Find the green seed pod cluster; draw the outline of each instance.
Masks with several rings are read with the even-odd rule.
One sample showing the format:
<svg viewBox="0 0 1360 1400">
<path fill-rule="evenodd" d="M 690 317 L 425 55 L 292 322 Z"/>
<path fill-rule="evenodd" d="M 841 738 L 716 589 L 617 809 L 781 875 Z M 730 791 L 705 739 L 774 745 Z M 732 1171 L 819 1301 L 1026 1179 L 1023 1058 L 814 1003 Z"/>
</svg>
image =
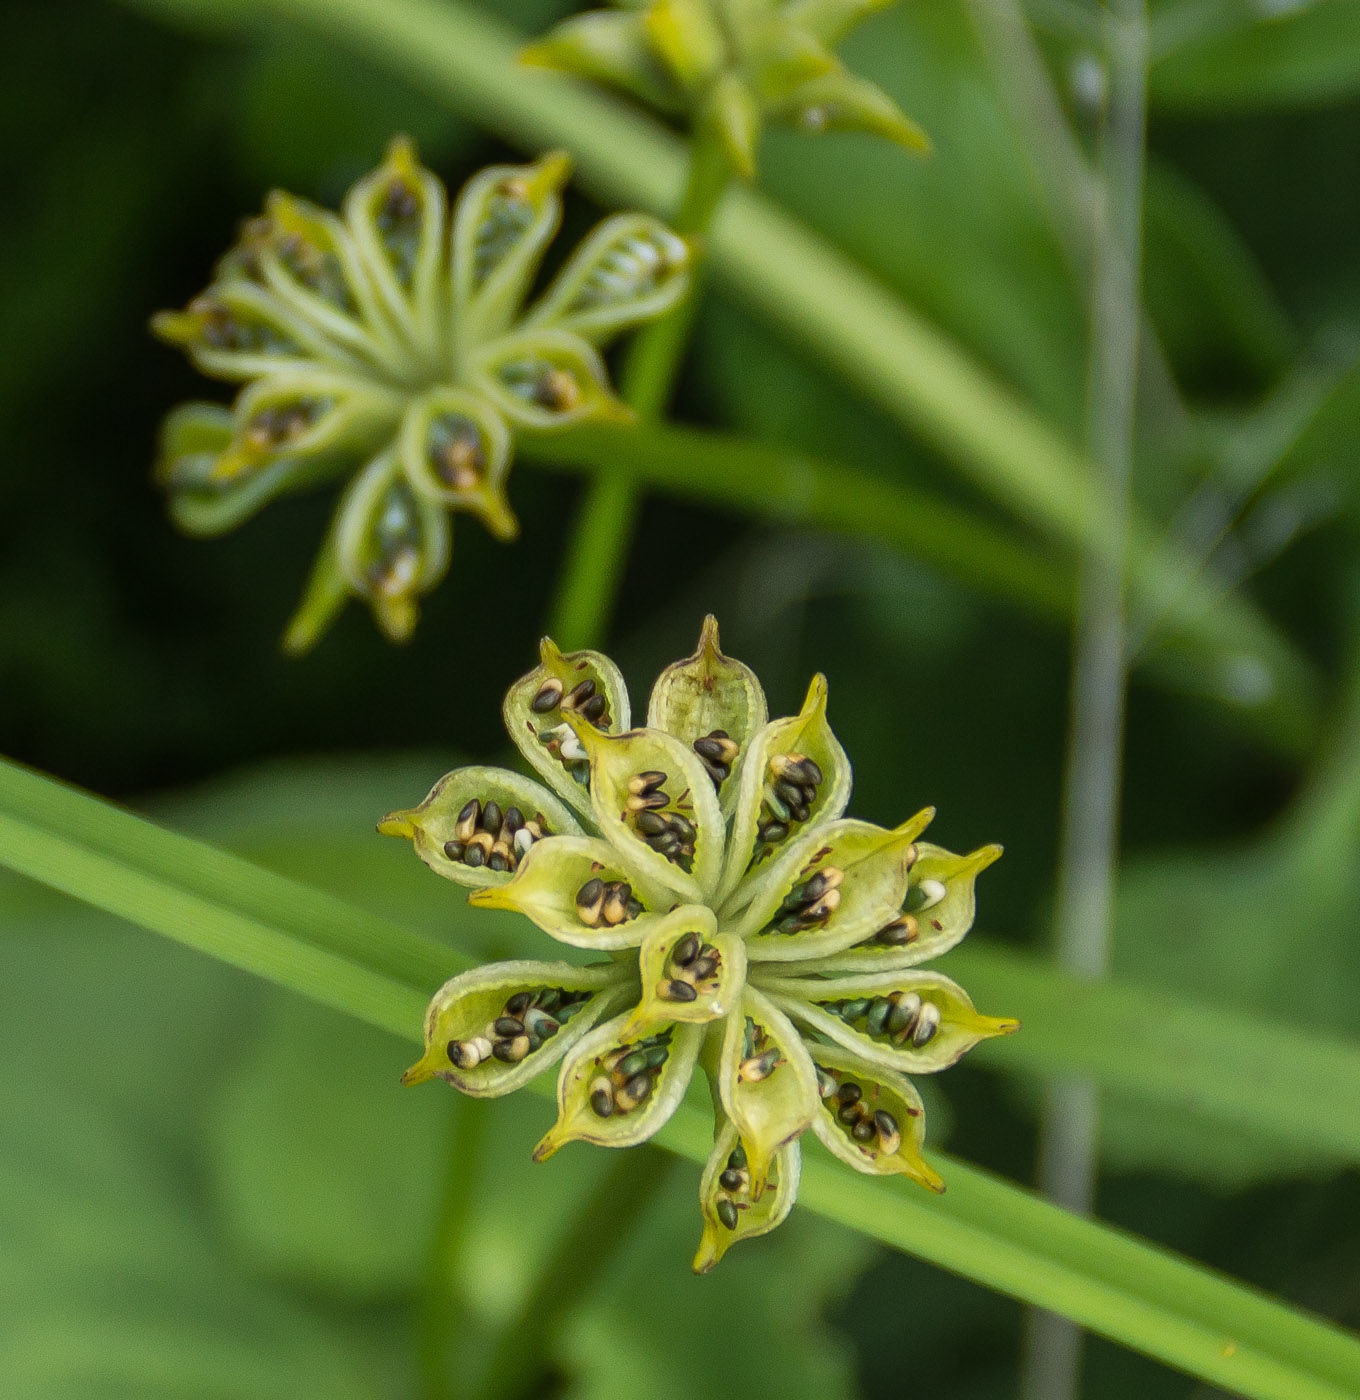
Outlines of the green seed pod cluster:
<svg viewBox="0 0 1360 1400">
<path fill-rule="evenodd" d="M 348 480 L 306 593 L 284 641 L 295 652 L 312 646 L 349 595 L 364 599 L 389 637 L 403 641 L 415 627 L 420 597 L 434 587 L 449 566 L 452 512 L 472 513 L 499 539 L 512 540 L 519 529 L 504 492 L 516 433 L 545 433 L 585 419 L 630 417 L 612 391 L 599 350 L 613 337 L 670 309 L 688 290 L 691 248 L 656 218 L 631 212 L 607 218 L 585 239 L 541 296 L 524 308 L 541 259 L 560 222 L 569 159 L 555 152 L 528 166 L 492 166 L 472 178 L 450 210 L 443 185 L 419 164 L 409 141 L 397 139 L 380 167 L 350 189 L 340 216 L 277 191 L 219 264 L 212 284 L 182 311 L 160 313 L 152 323 L 158 336 L 185 350 L 204 374 L 242 385 L 233 406 L 191 402 L 170 413 L 163 428 L 157 475 L 180 527 L 207 536 L 231 530 L 279 494 L 339 478 Z"/>
<path fill-rule="evenodd" d="M 832 129 L 863 130 L 919 151 L 930 148 L 926 135 L 879 86 L 849 73 L 831 50 L 857 22 L 893 0 L 641 0 L 615 0 L 615 10 L 594 10 L 567 19 L 522 53 L 525 61 L 566 70 L 621 89 L 661 111 L 679 117 L 716 137 L 734 170 L 749 178 L 754 173 L 760 133 L 765 123 L 774 122 L 814 132 Z"/>
<path fill-rule="evenodd" d="M 714 1103 L 715 1145 L 699 1187 L 704 1229 L 694 1268 L 706 1272 L 735 1241 L 766 1233 L 788 1216 L 798 1190 L 801 1135 L 810 1129 L 841 1159 L 864 1173 L 905 1175 L 936 1191 L 943 1183 L 923 1159 L 924 1115 L 910 1076 L 942 1070 L 984 1038 L 1014 1031 L 1018 1022 L 981 1015 L 958 984 L 918 965 L 958 944 L 973 923 L 975 876 L 1001 854 L 994 844 L 962 857 L 917 840 L 934 814 L 929 808 L 890 831 L 843 815 L 852 790 L 850 764 L 826 720 L 826 681 L 817 676 L 799 715 L 770 720 L 762 687 L 749 668 L 723 654 L 710 616 L 694 655 L 665 669 L 652 691 L 645 727 L 632 728 L 629 698 L 616 665 L 596 651 L 564 653 L 545 639 L 540 665 L 510 688 L 503 708 L 510 736 L 545 783 L 493 768 L 460 768 L 442 778 L 420 805 L 385 816 L 378 830 L 410 839 L 431 869 L 472 889 L 472 905 L 518 911 L 563 945 L 599 955 L 589 965 L 526 961 L 492 964 L 454 978 L 436 993 L 425 1019 L 425 1053 L 403 1082 L 441 1078 L 469 1094 L 497 1096 L 558 1065 L 558 1119 L 534 1152 L 541 1161 L 573 1139 L 620 1148 L 647 1140 L 668 1120 L 702 1066 Z"/>
</svg>

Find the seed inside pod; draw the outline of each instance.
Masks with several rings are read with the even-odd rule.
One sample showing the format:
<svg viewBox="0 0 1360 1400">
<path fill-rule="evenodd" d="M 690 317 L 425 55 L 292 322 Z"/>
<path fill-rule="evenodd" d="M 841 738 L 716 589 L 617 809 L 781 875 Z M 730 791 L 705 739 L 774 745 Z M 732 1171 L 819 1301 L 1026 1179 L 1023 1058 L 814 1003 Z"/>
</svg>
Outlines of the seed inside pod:
<svg viewBox="0 0 1360 1400">
<path fill-rule="evenodd" d="M 589 1103 L 596 1115 L 603 1118 L 626 1114 L 634 1110 L 651 1095 L 669 1055 L 671 1033 L 669 1029 L 646 1038 L 617 1047 L 595 1061 L 600 1071 L 590 1082 Z"/>
<path fill-rule="evenodd" d="M 699 757 L 715 786 L 719 789 L 729 775 L 740 751 L 736 742 L 732 740 L 726 730 L 716 729 L 693 741 L 693 749 Z"/>
<path fill-rule="evenodd" d="M 503 810 L 493 798 L 484 803 L 474 797 L 461 809 L 454 823 L 454 837 L 443 845 L 443 853 L 449 860 L 476 868 L 484 867 L 499 872 L 514 871 L 533 844 L 549 833 L 542 813 L 537 811 L 532 819 L 526 820 L 520 809 L 512 805 Z"/>
<path fill-rule="evenodd" d="M 549 714 L 560 706 L 564 689 L 562 682 L 555 677 L 549 677 L 535 694 L 530 702 L 530 709 L 537 714 Z"/>
<path fill-rule="evenodd" d="M 481 483 L 486 471 L 486 456 L 481 430 L 472 419 L 457 413 L 444 413 L 433 417 L 427 430 L 426 451 L 429 464 L 438 480 L 455 492 L 473 492 Z"/>
<path fill-rule="evenodd" d="M 517 991 L 507 999 L 500 1013 L 488 1022 L 481 1034 L 449 1041 L 446 1050 L 450 1062 L 459 1069 L 471 1069 L 490 1058 L 509 1064 L 518 1063 L 556 1034 L 562 1025 L 591 1000 L 594 992 L 554 987 Z"/>
</svg>

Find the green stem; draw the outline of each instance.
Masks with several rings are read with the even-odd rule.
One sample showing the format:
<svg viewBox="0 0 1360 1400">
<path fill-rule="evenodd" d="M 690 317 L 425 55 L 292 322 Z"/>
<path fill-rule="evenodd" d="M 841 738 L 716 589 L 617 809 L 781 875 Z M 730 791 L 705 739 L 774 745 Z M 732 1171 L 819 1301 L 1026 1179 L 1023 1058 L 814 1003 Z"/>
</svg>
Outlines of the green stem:
<svg viewBox="0 0 1360 1400">
<path fill-rule="evenodd" d="M 1070 731 L 1055 919 L 1058 963 L 1064 972 L 1086 983 L 1108 976 L 1118 844 L 1126 687 L 1125 546 L 1131 512 L 1130 489 L 1139 363 L 1141 229 L 1146 130 L 1147 32 L 1145 0 L 1117 0 L 1106 14 L 1111 100 L 1101 137 L 1102 179 L 1093 246 L 1088 440 L 1103 489 L 1093 493 L 1097 508 L 1079 585 Z M 1099 1149 L 1099 1100 L 1094 1080 L 1061 1075 L 1047 1087 L 1040 1145 L 1040 1185 L 1046 1197 L 1076 1214 L 1090 1215 L 1094 1205 Z M 1021 1382 L 1026 1400 L 1077 1400 L 1081 1387 L 1082 1331 L 1074 1321 L 1052 1312 L 1031 1313 Z"/>
<path fill-rule="evenodd" d="M 573 532 L 549 630 L 567 650 L 601 643 L 607 629 L 623 574 L 640 499 L 637 481 L 623 470 L 601 469 L 590 483 Z M 621 376 L 621 396 L 643 422 L 664 416 L 693 325 L 700 288 L 702 241 L 730 176 L 726 157 L 709 135 L 697 130 L 693 136 L 686 190 L 672 224 L 677 232 L 694 240 L 694 261 L 690 293 L 670 313 L 639 331 L 628 349 Z"/>
<path fill-rule="evenodd" d="M 454 1400 L 450 1365 L 453 1340 L 459 1328 L 460 1312 L 456 1298 L 454 1278 L 472 1204 L 472 1188 L 485 1134 L 486 1111 L 480 1103 L 461 1097 L 455 1100 L 448 1117 L 448 1132 L 444 1156 L 446 1164 L 440 1212 L 432 1240 L 420 1322 L 420 1365 L 423 1400 Z"/>
<path fill-rule="evenodd" d="M 561 1323 L 571 1307 L 588 1298 L 593 1287 L 616 1260 L 618 1249 L 629 1238 L 630 1228 L 666 1184 L 674 1159 L 650 1145 L 638 1150 L 618 1153 L 600 1180 L 590 1200 L 550 1254 L 512 1321 L 502 1331 L 488 1359 L 481 1385 L 466 1392 L 493 1400 L 524 1400 L 550 1362 Z"/>
</svg>

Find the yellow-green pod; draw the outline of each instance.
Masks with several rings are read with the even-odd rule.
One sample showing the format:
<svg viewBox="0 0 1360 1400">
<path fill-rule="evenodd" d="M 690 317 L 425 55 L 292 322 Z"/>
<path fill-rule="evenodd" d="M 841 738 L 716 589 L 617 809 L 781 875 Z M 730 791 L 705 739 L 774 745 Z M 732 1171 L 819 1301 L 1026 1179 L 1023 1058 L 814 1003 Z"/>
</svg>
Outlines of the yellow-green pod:
<svg viewBox="0 0 1360 1400">
<path fill-rule="evenodd" d="M 919 842 L 902 908 L 869 937 L 820 962 L 818 971 L 870 973 L 908 967 L 939 957 L 959 943 L 972 926 L 975 915 L 975 883 L 978 875 L 1002 855 L 1002 847 L 992 843 L 966 855 L 957 855 L 931 843 Z"/>
<path fill-rule="evenodd" d="M 418 495 L 445 508 L 465 511 L 479 517 L 494 536 L 506 542 L 518 536 L 518 524 L 504 495 L 511 455 L 511 434 L 503 417 L 476 396 L 455 388 L 437 387 L 412 400 L 406 409 L 397 441 L 404 476 Z"/>
<path fill-rule="evenodd" d="M 938 1194 L 945 1189 L 943 1179 L 923 1160 L 924 1114 L 919 1094 L 905 1077 L 868 1064 L 838 1047 L 815 1046 L 812 1051 L 818 1079 L 819 1107 L 812 1125 L 817 1136 L 835 1156 L 861 1172 L 878 1175 L 904 1175 Z"/>
<path fill-rule="evenodd" d="M 652 925 L 639 951 L 640 998 L 628 1029 L 633 1032 L 671 1022 L 703 1024 L 726 1017 L 739 1004 L 746 977 L 746 950 L 741 938 L 717 932 L 717 922 L 711 910 L 701 905 L 683 905 Z"/>
<path fill-rule="evenodd" d="M 531 430 L 552 431 L 589 419 L 631 423 L 633 414 L 612 392 L 604 363 L 597 351 L 577 334 L 558 329 L 517 331 L 480 346 L 471 355 L 470 383 L 514 424 Z"/>
<path fill-rule="evenodd" d="M 597 1027 L 576 1044 L 565 1059 L 558 1079 L 558 1120 L 534 1150 L 534 1160 L 545 1160 L 569 1141 L 580 1140 L 608 1147 L 629 1147 L 648 1139 L 668 1121 L 687 1090 L 704 1036 L 703 1026 L 678 1024 L 656 1029 L 643 1036 L 631 1036 L 626 1029 L 631 1017 L 627 1013 Z"/>
<path fill-rule="evenodd" d="M 599 951 L 610 951 L 639 946 L 661 919 L 674 900 L 663 890 L 650 888 L 630 871 L 615 848 L 595 837 L 568 835 L 539 843 L 529 850 L 513 879 L 479 891 L 469 899 L 476 907 L 505 909 L 524 914 L 549 935 L 568 945 Z"/>
<path fill-rule="evenodd" d="M 1021 1024 L 1014 1019 L 981 1015 L 961 987 L 945 975 L 920 969 L 858 977 L 768 979 L 761 984 L 773 1000 L 788 1013 L 824 1037 L 833 1040 L 867 1062 L 906 1073 L 931 1073 L 948 1067 L 984 1039 L 1014 1032 Z"/>
<path fill-rule="evenodd" d="M 573 815 L 552 792 L 527 777 L 495 767 L 470 766 L 456 769 L 440 778 L 418 806 L 391 812 L 378 823 L 379 833 L 410 839 L 419 858 L 439 875 L 474 889 L 506 885 L 547 837 L 578 833 L 580 829 Z"/>
<path fill-rule="evenodd" d="M 827 722 L 827 687 L 824 675 L 815 676 L 799 715 L 770 721 L 749 742 L 740 762 L 737 795 L 718 903 L 728 898 L 747 875 L 761 867 L 811 823 L 820 823 L 841 817 L 849 798 L 852 780 L 850 762 Z"/>
<path fill-rule="evenodd" d="M 817 1112 L 817 1082 L 812 1060 L 796 1028 L 778 1008 L 758 990 L 747 985 L 740 1005 L 730 1013 L 724 1026 L 717 1073 L 718 1092 L 723 1108 L 736 1126 L 748 1159 L 752 1195 L 758 1198 L 765 1189 L 770 1168 L 779 1150 L 806 1130 Z"/>
<path fill-rule="evenodd" d="M 647 214 L 627 213 L 612 216 L 598 225 L 576 250 L 545 293 L 524 318 L 523 326 L 553 328 L 572 332 L 598 345 L 645 321 L 661 315 L 677 303 L 687 292 L 692 255 L 688 244 L 661 221 Z"/>
<path fill-rule="evenodd" d="M 561 1060 L 607 1011 L 615 1009 L 624 992 L 617 969 L 576 968 L 568 964 L 524 960 L 492 964 L 454 977 L 440 988 L 428 1007 L 424 1023 L 425 1055 L 401 1077 L 407 1086 L 438 1077 L 474 1098 L 505 1095 Z"/>
<path fill-rule="evenodd" d="M 508 734 L 526 759 L 560 795 L 584 815 L 591 816 L 588 758 L 566 722 L 567 714 L 579 714 L 605 732 L 617 733 L 630 727 L 631 709 L 627 688 L 615 663 L 598 651 L 584 650 L 564 654 L 549 637 L 540 642 L 540 664 L 509 687 L 501 710 Z"/>
<path fill-rule="evenodd" d="M 667 667 L 658 678 L 650 696 L 647 727 L 664 730 L 696 750 L 719 794 L 723 811 L 729 811 L 735 801 L 739 783 L 732 777 L 750 740 L 769 721 L 766 697 L 759 681 L 750 668 L 720 651 L 717 620 L 709 614 L 704 621 L 698 647 L 692 656 Z"/>
<path fill-rule="evenodd" d="M 735 1126 L 718 1108 L 714 1147 L 707 1161 L 700 1184 L 700 1205 L 703 1218 L 703 1232 L 693 1265 L 696 1275 L 710 1271 L 734 1243 L 766 1234 L 784 1222 L 796 1201 L 801 1171 L 801 1147 L 796 1140 L 779 1150 L 768 1173 L 765 1190 L 757 1197 L 752 1195 L 748 1163 Z"/>
<path fill-rule="evenodd" d="M 469 180 L 456 201 L 452 241 L 453 337 L 461 359 L 469 348 L 505 332 L 531 283 L 545 249 L 561 220 L 561 190 L 571 174 L 571 162 L 565 153 L 554 150 L 532 165 L 488 167 Z"/>
<path fill-rule="evenodd" d="M 420 165 L 412 142 L 403 136 L 391 141 L 381 166 L 352 186 L 344 201 L 344 220 L 382 312 L 406 344 L 431 371 L 442 370 L 446 357 L 444 304 L 440 286 L 445 254 L 446 195 L 442 183 Z"/>
<path fill-rule="evenodd" d="M 933 817 L 933 809 L 927 809 L 892 831 L 853 819 L 842 819 L 821 825 L 794 839 L 757 880 L 755 892 L 735 927 L 748 941 L 748 953 L 753 961 L 791 962 L 820 959 L 848 947 L 895 916 L 906 892 L 910 865 L 916 853 L 915 838 Z"/>
<path fill-rule="evenodd" d="M 589 763 L 592 813 L 602 835 L 622 853 L 630 867 L 690 903 L 705 902 L 716 885 L 723 857 L 724 825 L 714 788 L 696 753 L 673 736 L 647 727 L 617 735 L 603 733 L 578 713 L 570 713 L 566 719 Z"/>
</svg>

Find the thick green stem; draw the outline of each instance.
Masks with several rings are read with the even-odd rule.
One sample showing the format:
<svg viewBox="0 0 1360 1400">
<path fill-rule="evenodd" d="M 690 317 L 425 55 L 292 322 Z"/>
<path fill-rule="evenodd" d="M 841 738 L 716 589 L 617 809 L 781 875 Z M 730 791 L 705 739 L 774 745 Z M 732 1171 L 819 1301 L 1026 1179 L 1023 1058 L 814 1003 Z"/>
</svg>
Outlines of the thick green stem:
<svg viewBox="0 0 1360 1400">
<path fill-rule="evenodd" d="M 1102 135 L 1102 185 L 1094 240 L 1088 433 L 1090 453 L 1106 489 L 1094 493 L 1095 517 L 1079 585 L 1070 731 L 1056 909 L 1057 959 L 1063 971 L 1085 982 L 1105 979 L 1111 956 L 1113 896 L 1117 861 L 1126 684 L 1124 547 L 1131 513 L 1130 487 L 1138 378 L 1142 204 L 1145 151 L 1147 48 L 1146 0 L 1117 0 L 1107 15 L 1110 102 Z M 1076 1214 L 1090 1215 L 1094 1204 L 1099 1146 L 1099 1101 L 1093 1080 L 1062 1076 L 1048 1086 L 1041 1136 L 1040 1183 L 1046 1197 Z M 1081 1388 L 1082 1330 L 1070 1319 L 1041 1311 L 1031 1316 L 1023 1379 L 1026 1400 L 1076 1400 Z"/>
<path fill-rule="evenodd" d="M 616 469 L 600 471 L 589 485 L 569 546 L 549 631 L 564 648 L 598 645 L 604 639 L 625 567 L 641 493 L 632 474 Z M 692 144 L 688 179 L 682 202 L 672 222 L 676 231 L 694 240 L 694 265 L 689 295 L 666 316 L 642 329 L 635 337 L 625 358 L 620 385 L 623 399 L 644 422 L 665 414 L 692 327 L 699 294 L 703 252 L 702 241 L 729 179 L 726 156 L 708 136 L 696 131 Z"/>
<path fill-rule="evenodd" d="M 592 1198 L 558 1242 L 511 1322 L 504 1328 L 488 1359 L 482 1384 L 465 1392 L 493 1400 L 524 1400 L 549 1363 L 560 1325 L 571 1307 L 589 1296 L 592 1287 L 615 1261 L 619 1247 L 629 1238 L 630 1228 L 667 1182 L 673 1159 L 650 1145 L 638 1150 L 618 1153 L 596 1186 Z"/>
</svg>

